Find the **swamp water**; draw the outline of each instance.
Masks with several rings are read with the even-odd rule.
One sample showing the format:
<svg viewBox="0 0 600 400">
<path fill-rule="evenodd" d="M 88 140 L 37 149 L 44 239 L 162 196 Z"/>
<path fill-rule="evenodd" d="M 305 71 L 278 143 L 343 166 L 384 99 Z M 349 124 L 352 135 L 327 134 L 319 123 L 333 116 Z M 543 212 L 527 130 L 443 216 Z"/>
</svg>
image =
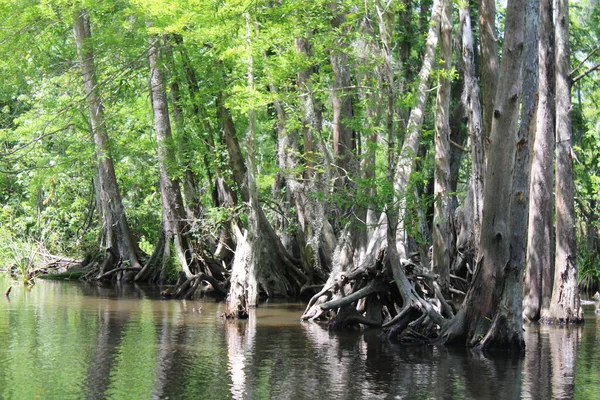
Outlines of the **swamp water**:
<svg viewBox="0 0 600 400">
<path fill-rule="evenodd" d="M 223 304 L 193 301 L 160 300 L 156 288 L 130 286 L 120 287 L 103 287 L 78 283 L 39 281 L 31 290 L 14 283 L 10 298 L 0 298 L 0 399 L 80 399 L 84 398 L 141 399 L 155 398 L 186 399 L 475 399 L 600 399 L 600 317 L 594 315 L 594 305 L 586 306 L 586 324 L 581 327 L 568 328 L 527 325 L 525 335 L 527 346 L 526 358 L 516 360 L 499 356 L 489 358 L 440 347 L 406 347 L 382 342 L 375 332 L 330 335 L 324 326 L 298 321 L 304 307 L 300 304 L 274 303 L 263 305 L 246 321 L 224 321 L 219 318 L 224 309 Z M 0 289 L 3 293 L 11 282 L 0 275 Z"/>
</svg>

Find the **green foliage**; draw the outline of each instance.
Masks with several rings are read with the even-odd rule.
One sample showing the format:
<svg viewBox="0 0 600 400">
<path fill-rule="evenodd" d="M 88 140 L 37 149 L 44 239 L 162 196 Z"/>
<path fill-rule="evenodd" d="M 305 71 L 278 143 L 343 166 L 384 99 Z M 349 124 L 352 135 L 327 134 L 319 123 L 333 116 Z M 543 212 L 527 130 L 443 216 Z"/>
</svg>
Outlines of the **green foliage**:
<svg viewBox="0 0 600 400">
<path fill-rule="evenodd" d="M 21 279 L 24 284 L 31 283 L 32 276 L 39 254 L 40 246 L 30 241 L 24 241 L 14 237 L 5 228 L 0 228 L 0 254 L 0 262 L 12 275 Z"/>
<path fill-rule="evenodd" d="M 588 251 L 585 247 L 579 249 L 577 262 L 578 272 L 578 284 L 581 291 L 586 294 L 592 296 L 596 291 L 600 290 L 600 254 Z"/>
<path fill-rule="evenodd" d="M 219 97 L 230 111 L 243 153 L 250 108 L 257 111 L 256 151 L 258 196 L 265 209 L 279 209 L 286 196 L 272 191 L 277 175 L 282 173 L 277 163 L 277 101 L 286 114 L 285 131 L 298 133 L 299 145 L 291 150 L 299 161 L 294 174 L 301 182 L 309 164 L 312 172 L 321 174 L 331 170 L 330 160 L 322 161 L 322 154 L 311 153 L 304 142 L 305 117 L 298 74 L 311 68 L 310 86 L 324 125 L 315 138 L 332 151 L 332 87 L 334 76 L 330 59 L 332 52 L 345 52 L 351 72 L 351 84 L 344 92 L 353 99 L 353 117 L 344 123 L 352 128 L 357 139 L 356 157 L 361 166 L 376 161 L 368 176 L 365 168 L 351 172 L 352 190 L 333 190 L 333 181 L 307 194 L 328 209 L 350 210 L 343 216 L 330 217 L 338 228 L 357 217 L 350 211 L 368 207 L 381 211 L 394 200 L 394 189 L 388 168 L 385 83 L 378 18 L 372 5 L 353 0 L 340 3 L 337 11 L 329 2 L 297 0 L 282 1 L 152 0 L 66 1 L 7 0 L 0 3 L 0 77 L 0 224 L 4 258 L 15 253 L 4 243 L 18 243 L 24 250 L 31 243 L 43 243 L 49 252 L 80 256 L 97 250 L 102 224 L 96 208 L 97 163 L 72 27 L 75 11 L 88 10 L 93 36 L 84 46 L 94 53 L 99 93 L 103 103 L 110 150 L 132 234 L 142 251 L 151 254 L 158 240 L 162 211 L 156 143 L 148 84 L 147 50 L 149 37 L 161 37 L 166 44 L 160 60 L 166 75 L 174 140 L 170 145 L 178 157 L 169 164 L 170 178 L 182 179 L 187 170 L 194 175 L 205 215 L 194 223 L 192 233 L 198 242 L 215 235 L 233 218 L 246 222 L 243 204 L 233 208 L 214 207 L 212 193 L 215 176 L 223 177 L 238 195 L 216 106 Z M 415 83 L 422 59 L 431 1 L 413 2 L 389 3 L 395 23 L 391 30 L 396 94 L 394 106 L 395 155 L 405 133 L 402 128 L 415 101 Z M 574 89 L 578 99 L 573 109 L 579 220 L 589 220 L 600 202 L 600 152 L 598 132 L 600 93 L 595 79 L 579 80 Z M 418 211 L 432 208 L 433 140 L 431 104 L 426 110 L 421 153 L 413 155 L 418 165 L 407 189 L 407 226 L 411 235 L 422 239 Z M 574 66 L 598 44 L 598 9 L 586 14 L 585 3 L 573 7 L 573 24 Z M 297 51 L 295 40 L 304 37 L 310 44 L 310 57 Z M 247 89 L 248 57 L 253 56 L 254 89 Z M 332 27 L 333 12 L 344 11 L 345 21 L 337 29 Z M 457 68 L 435 72 L 441 77 L 457 78 Z M 252 19 L 249 35 L 246 26 L 246 12 Z M 587 61 L 585 67 L 598 61 L 598 54 Z M 297 221 L 289 221 L 290 229 L 297 229 Z M 294 204 L 286 208 L 293 216 Z M 469 169 L 467 160 L 461 171 Z M 500 28 L 504 19 L 499 12 Z"/>
</svg>

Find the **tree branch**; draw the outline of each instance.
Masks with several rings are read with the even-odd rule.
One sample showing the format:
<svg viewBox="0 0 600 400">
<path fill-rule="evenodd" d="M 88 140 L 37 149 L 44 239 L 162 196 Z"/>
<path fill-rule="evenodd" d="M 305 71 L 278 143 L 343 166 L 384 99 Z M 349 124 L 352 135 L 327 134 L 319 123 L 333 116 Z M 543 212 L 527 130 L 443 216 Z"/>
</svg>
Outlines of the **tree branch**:
<svg viewBox="0 0 600 400">
<path fill-rule="evenodd" d="M 575 73 L 577 71 L 584 65 L 586 61 L 590 58 L 596 53 L 600 50 L 600 45 L 599 45 L 594 49 L 583 59 L 579 65 L 570 72 L 569 76 L 573 76 Z"/>
<path fill-rule="evenodd" d="M 449 140 L 450 144 L 462 151 L 468 153 L 472 152 L 471 151 L 471 150 L 464 147 L 454 141 L 450 139 Z"/>
<path fill-rule="evenodd" d="M 600 69 L 600 63 L 599 63 L 594 66 L 589 68 L 589 69 L 575 77 L 576 78 L 573 78 L 571 82 L 572 84 L 583 78 L 593 72 L 599 69 Z"/>
</svg>

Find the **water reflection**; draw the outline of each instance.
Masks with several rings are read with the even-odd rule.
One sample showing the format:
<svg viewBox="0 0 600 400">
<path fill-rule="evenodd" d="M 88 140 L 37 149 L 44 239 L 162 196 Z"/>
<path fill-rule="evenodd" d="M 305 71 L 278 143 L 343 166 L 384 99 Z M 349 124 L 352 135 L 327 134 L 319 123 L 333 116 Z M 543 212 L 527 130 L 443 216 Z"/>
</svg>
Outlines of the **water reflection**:
<svg viewBox="0 0 600 400">
<path fill-rule="evenodd" d="M 320 356 L 326 366 L 325 373 L 333 389 L 335 397 L 350 398 L 432 398 L 513 399 L 520 398 L 521 378 L 521 359 L 495 357 L 493 360 L 442 347 L 417 346 L 409 347 L 384 342 L 375 332 L 365 334 L 359 342 L 348 337 L 340 336 L 330 337 L 326 330 L 313 324 L 304 325 L 313 348 L 319 349 Z"/>
<path fill-rule="evenodd" d="M 245 398 L 250 390 L 250 386 L 253 381 L 252 376 L 251 359 L 253 361 L 256 331 L 256 314 L 252 311 L 247 321 L 225 321 L 224 326 L 228 352 L 228 371 L 232 382 L 230 387 L 232 399 L 241 399 Z"/>
<path fill-rule="evenodd" d="M 125 324 L 123 320 L 119 318 L 111 318 L 109 308 L 102 310 L 98 310 L 95 341 L 90 348 L 90 355 L 89 362 L 87 366 L 87 378 L 84 386 L 86 393 L 86 398 L 91 399 L 101 399 L 109 386 L 110 382 L 109 378 L 117 351 L 121 344 L 122 330 Z"/>
<path fill-rule="evenodd" d="M 66 283 L 41 282 L 29 291 L 15 286 L 10 300 L 0 300 L 0 398 L 100 398 L 305 399 L 329 398 L 344 399 L 413 399 L 424 398 L 457 399 L 504 399 L 595 398 L 600 388 L 600 355 L 597 344 L 600 333 L 591 307 L 585 326 L 572 328 L 526 325 L 527 354 L 524 359 L 496 356 L 489 358 L 442 347 L 406 347 L 383 342 L 376 331 L 332 335 L 321 325 L 298 322 L 303 306 L 296 304 L 268 304 L 256 310 L 247 321 L 222 321 L 219 317 L 223 310 L 221 304 L 160 300 L 154 288 L 128 286 L 117 288 Z M 0 278 L 0 288 L 9 283 Z"/>
</svg>

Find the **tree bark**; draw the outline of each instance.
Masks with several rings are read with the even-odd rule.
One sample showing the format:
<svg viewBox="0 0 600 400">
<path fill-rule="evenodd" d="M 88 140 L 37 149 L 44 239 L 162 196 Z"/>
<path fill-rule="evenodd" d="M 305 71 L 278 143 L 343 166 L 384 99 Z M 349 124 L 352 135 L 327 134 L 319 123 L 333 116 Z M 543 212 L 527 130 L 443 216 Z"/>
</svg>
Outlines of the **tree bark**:
<svg viewBox="0 0 600 400">
<path fill-rule="evenodd" d="M 467 3 L 460 11 L 460 16 L 462 27 L 462 57 L 464 65 L 464 76 L 465 86 L 462 100 L 467 111 L 468 121 L 468 127 L 471 144 L 472 170 L 469 188 L 472 204 L 472 214 L 464 217 L 469 219 L 472 230 L 473 255 L 476 261 L 479 257 L 479 246 L 481 234 L 481 227 L 486 169 L 485 146 L 485 138 L 482 130 L 480 96 L 479 86 L 475 75 L 474 48 L 469 8 Z"/>
<path fill-rule="evenodd" d="M 258 306 L 259 291 L 257 277 L 264 261 L 261 257 L 265 244 L 264 238 L 259 228 L 260 208 L 255 177 L 256 172 L 255 159 L 256 114 L 255 109 L 251 106 L 248 111 L 248 131 L 245 143 L 246 151 L 246 173 L 245 180 L 247 187 L 247 196 L 246 205 L 248 213 L 248 227 L 245 239 L 238 233 L 238 248 L 235 255 L 232 270 L 231 284 L 226 306 L 226 316 L 231 317 L 242 317 L 248 315 L 249 309 Z M 247 88 L 249 93 L 254 92 L 254 64 L 252 39 L 254 30 L 250 15 L 245 13 L 248 57 L 247 62 Z"/>
<path fill-rule="evenodd" d="M 376 0 L 375 5 L 377 15 L 380 35 L 381 47 L 381 53 L 384 65 L 383 82 L 387 99 L 386 104 L 386 126 L 388 146 L 388 166 L 389 176 L 393 177 L 395 153 L 396 132 L 396 128 L 394 120 L 396 104 L 396 89 L 394 75 L 394 63 L 392 54 L 393 38 L 395 22 L 395 9 L 393 1 L 386 3 L 380 0 Z"/>
<path fill-rule="evenodd" d="M 303 121 L 303 143 L 305 164 L 303 173 L 298 172 L 302 165 L 297 155 L 301 150 L 298 131 L 293 129 L 287 129 L 288 117 L 283 104 L 278 100 L 274 101 L 277 118 L 276 126 L 278 137 L 277 149 L 278 163 L 286 182 L 287 187 L 295 205 L 298 221 L 302 230 L 302 234 L 306 239 L 306 244 L 310 250 L 301 249 L 306 263 L 305 267 L 313 273 L 319 275 L 331 269 L 331 257 L 335 248 L 335 236 L 332 228 L 325 216 L 325 201 L 312 199 L 309 192 L 326 192 L 328 183 L 329 169 L 325 168 L 323 172 L 316 172 L 315 166 L 324 164 L 327 158 L 323 143 L 317 135 L 320 128 L 315 107 L 314 96 L 310 87 L 310 69 L 298 72 L 298 86 L 302 97 Z M 310 46 L 307 40 L 303 38 L 296 38 L 295 42 L 297 51 L 306 57 L 310 56 Z M 270 81 L 270 89 L 272 93 L 278 93 L 277 89 Z"/>
<path fill-rule="evenodd" d="M 440 30 L 441 8 L 441 0 L 435 0 L 433 5 L 422 67 L 418 76 L 418 82 L 415 94 L 416 100 L 415 106 L 411 111 L 407 127 L 407 135 L 405 139 L 395 168 L 394 189 L 394 196 L 395 204 L 398 204 L 398 218 L 399 224 L 396 230 L 396 237 L 398 252 L 401 258 L 406 258 L 406 231 L 403 224 L 406 213 L 406 191 L 410 177 L 415 167 L 415 159 L 419 152 L 425 106 L 428 97 L 430 77 L 433 65 Z"/>
<path fill-rule="evenodd" d="M 257 277 L 260 273 L 260 269 L 265 261 L 261 256 L 266 246 L 265 238 L 259 227 L 259 215 L 261 211 L 258 196 L 258 190 L 256 184 L 256 110 L 251 106 L 248 112 L 248 130 L 245 143 L 246 151 L 246 170 L 247 176 L 246 180 L 248 187 L 248 236 L 247 238 L 249 247 L 248 275 L 246 281 L 247 303 L 249 307 L 256 307 L 258 303 L 259 292 L 258 287 Z M 254 69 L 253 46 L 254 29 L 250 14 L 245 13 L 246 24 L 247 42 L 249 54 L 248 57 L 247 84 L 248 90 L 251 94 L 255 89 L 254 84 Z"/>
<path fill-rule="evenodd" d="M 186 124 L 190 122 L 185 119 L 184 115 L 182 94 L 177 76 L 173 76 L 170 80 L 170 95 L 175 123 L 177 137 L 176 141 L 177 145 L 179 164 L 183 172 L 182 177 L 182 186 L 183 188 L 185 213 L 188 220 L 192 221 L 201 215 L 201 203 L 199 199 L 196 181 L 196 177 L 192 169 L 191 150 L 191 141 L 189 135 L 189 131 L 186 130 Z M 165 45 L 165 49 L 169 54 L 169 63 L 174 66 L 173 52 L 168 39 Z M 210 177 L 210 170 L 208 174 Z"/>
<path fill-rule="evenodd" d="M 448 299 L 450 294 L 450 254 L 451 232 L 450 197 L 450 137 L 449 114 L 450 110 L 452 47 L 452 2 L 448 0 L 442 0 L 440 43 L 440 75 L 436 101 L 435 124 L 435 160 L 434 183 L 434 204 L 432 270 L 439 276 L 438 281 L 442 294 Z"/>
<path fill-rule="evenodd" d="M 333 150 L 335 159 L 335 163 L 338 168 L 336 175 L 342 177 L 337 187 L 345 187 L 349 182 L 348 177 L 353 175 L 354 169 L 354 152 L 356 145 L 353 131 L 350 125 L 353 115 L 352 97 L 348 93 L 350 85 L 350 71 L 348 57 L 346 52 L 347 44 L 344 43 L 344 36 L 334 39 L 335 48 L 330 51 L 330 59 L 334 75 L 334 80 L 331 94 L 333 113 Z M 337 4 L 332 6 L 334 9 L 334 16 L 331 22 L 331 25 L 334 31 L 340 30 L 345 32 L 345 12 L 342 10 L 343 4 Z"/>
<path fill-rule="evenodd" d="M 225 318 L 231 318 L 244 319 L 248 318 L 250 306 L 248 303 L 248 287 L 257 288 L 258 284 L 256 280 L 256 275 L 249 275 L 248 273 L 250 258 L 249 254 L 251 250 L 249 242 L 247 240 L 247 236 L 242 233 L 236 224 L 234 227 L 234 233 L 236 237 L 236 250 L 231 269 L 230 286 L 226 301 L 226 305 Z"/>
<path fill-rule="evenodd" d="M 479 29 L 481 53 L 481 67 L 482 97 L 483 108 L 482 116 L 483 122 L 482 127 L 484 137 L 489 140 L 491 133 L 495 103 L 498 79 L 498 45 L 497 32 L 495 23 L 496 19 L 496 13 L 495 0 L 478 0 L 479 12 Z"/>
<path fill-rule="evenodd" d="M 543 311 L 542 320 L 548 323 L 583 323 L 583 312 L 581 308 L 577 278 L 574 193 L 574 181 L 571 115 L 571 91 L 569 75 L 570 71 L 569 25 L 568 0 L 556 0 L 555 19 L 555 43 L 556 55 L 555 59 L 556 77 L 556 164 L 556 248 L 554 285 L 549 309 Z"/>
<path fill-rule="evenodd" d="M 74 33 L 78 54 L 83 76 L 92 133 L 95 146 L 95 152 L 98 165 L 97 202 L 103 223 L 103 234 L 105 241 L 105 247 L 112 250 L 117 256 L 120 263 L 129 261 L 132 267 L 141 268 L 136 253 L 122 201 L 116 177 L 112 158 L 110 152 L 109 139 L 106 129 L 106 123 L 104 117 L 104 109 L 97 84 L 94 55 L 89 42 L 91 35 L 90 23 L 86 11 L 80 11 L 75 15 Z"/>
<path fill-rule="evenodd" d="M 398 48 L 398 60 L 397 64 L 399 69 L 398 74 L 396 94 L 399 99 L 408 94 L 410 83 L 414 81 L 415 73 L 415 69 L 411 62 L 411 56 L 414 42 L 413 38 L 423 34 L 415 29 L 415 24 L 413 24 L 414 10 L 414 2 L 410 0 L 402 0 L 399 9 L 398 25 L 399 33 L 397 48 Z M 398 150 L 403 143 L 406 134 L 406 130 L 410 113 L 409 107 L 405 105 L 396 107 L 398 126 L 396 133 L 393 137 L 388 137 L 388 175 L 391 181 L 395 175 L 395 170 Z"/>
<path fill-rule="evenodd" d="M 185 210 L 178 179 L 174 178 L 175 172 L 173 168 L 177 166 L 175 152 L 175 145 L 172 135 L 165 86 L 164 75 L 161 68 L 159 37 L 151 37 L 147 40 L 149 44 L 148 59 L 150 70 L 150 84 L 154 124 L 156 135 L 160 178 L 161 196 L 163 211 L 162 229 L 165 235 L 165 245 L 163 249 L 157 247 L 156 251 L 164 251 L 162 270 L 160 276 L 161 281 L 166 278 L 165 273 L 166 262 L 170 253 L 170 243 L 173 242 L 178 261 L 187 277 L 192 278 L 199 270 L 187 237 L 187 225 L 185 221 Z M 140 273 L 135 280 L 143 279 L 144 274 Z"/>
<path fill-rule="evenodd" d="M 554 268 L 554 249 L 555 245 L 553 220 L 554 198 L 553 185 L 554 171 L 553 166 L 554 140 L 554 67 L 552 5 L 552 0 L 540 0 L 539 52 L 539 97 L 536 118 L 536 126 L 531 165 L 529 221 L 527 256 L 527 267 L 524 282 L 524 297 L 523 302 L 524 316 L 530 320 L 539 320 L 542 309 L 548 309 L 552 291 Z"/>
<path fill-rule="evenodd" d="M 292 295 L 299 292 L 301 286 L 307 282 L 307 278 L 301 269 L 303 262 L 292 257 L 287 251 L 260 207 L 255 178 L 255 144 L 256 122 L 255 110 L 250 106 L 248 117 L 248 133 L 246 141 L 246 161 L 242 156 L 231 116 L 220 100 L 217 107 L 224 129 L 227 146 L 234 173 L 234 178 L 239 187 L 248 210 L 247 248 L 244 253 L 236 251 L 234 258 L 234 268 L 245 268 L 245 273 L 236 274 L 241 278 L 235 278 L 232 270 L 231 287 L 228 298 L 225 316 L 234 318 L 243 314 L 238 311 L 258 306 L 259 286 L 269 295 Z M 246 12 L 247 48 L 249 52 L 247 80 L 249 93 L 254 91 L 254 60 L 252 54 L 252 39 L 255 34 L 251 16 Z M 233 288 L 244 288 L 239 291 Z M 245 175 L 240 175 L 243 170 Z M 241 256 L 244 260 L 240 261 Z"/>
<path fill-rule="evenodd" d="M 537 51 L 538 43 L 539 0 L 525 0 L 525 43 L 523 65 L 522 69 L 523 93 L 521 105 L 520 126 L 518 132 L 510 208 L 510 258 L 505 270 L 504 286 L 499 306 L 490 329 L 482 343 L 484 347 L 489 346 L 499 348 L 524 347 L 524 342 L 522 334 L 522 290 L 523 272 L 525 267 L 528 224 L 529 190 L 529 166 L 530 144 L 535 128 L 535 116 L 538 87 L 537 83 L 538 63 Z M 510 331 L 510 336 L 504 333 Z"/>
<path fill-rule="evenodd" d="M 506 27 L 500 78 L 503 85 L 499 86 L 496 97 L 488 164 L 495 167 L 487 169 L 480 249 L 481 253 L 472 284 L 457 316 L 455 324 L 464 324 L 465 331 L 457 336 L 467 340 L 468 347 L 482 347 L 486 349 L 497 347 L 510 348 L 516 351 L 524 350 L 521 319 L 512 317 L 513 309 L 498 309 L 507 283 L 504 279 L 517 268 L 511 264 L 511 207 L 513 180 L 513 171 L 517 146 L 517 126 L 518 120 L 525 27 L 524 9 L 525 5 L 523 0 L 509 0 L 507 8 Z"/>
<path fill-rule="evenodd" d="M 236 134 L 236 129 L 230 112 L 225 106 L 223 96 L 222 94 L 218 94 L 216 100 L 217 114 L 221 125 L 226 146 L 229 157 L 229 162 L 232 172 L 233 179 L 237 185 L 241 197 L 244 202 L 248 202 L 249 198 L 247 183 L 246 167 L 239 143 Z"/>
</svg>

